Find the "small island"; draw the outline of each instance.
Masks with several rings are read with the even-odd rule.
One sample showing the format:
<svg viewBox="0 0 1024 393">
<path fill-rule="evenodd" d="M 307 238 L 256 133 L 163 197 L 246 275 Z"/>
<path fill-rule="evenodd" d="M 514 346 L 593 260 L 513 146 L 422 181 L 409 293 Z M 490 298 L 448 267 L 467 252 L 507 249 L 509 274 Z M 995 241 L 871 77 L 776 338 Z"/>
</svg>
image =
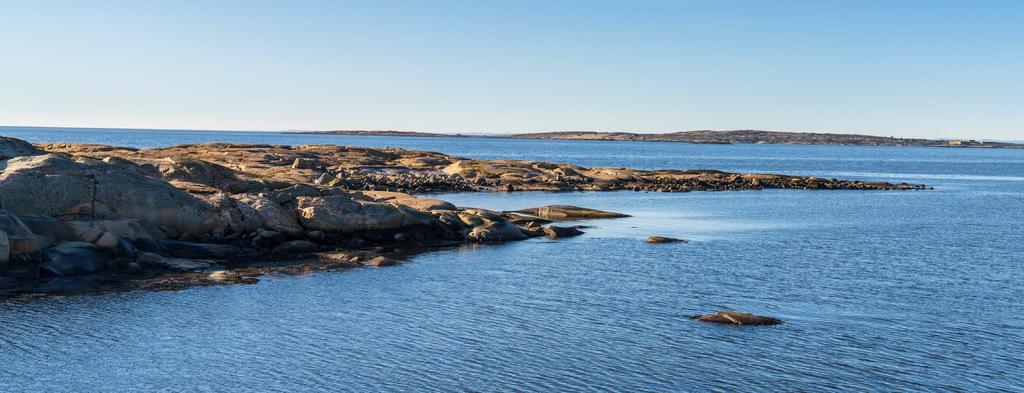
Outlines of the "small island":
<svg viewBox="0 0 1024 393">
<path fill-rule="evenodd" d="M 782 144 L 915 147 L 980 148 L 1024 148 L 1024 144 L 1016 143 L 981 141 L 970 139 L 944 139 L 902 138 L 855 134 L 787 132 L 756 130 L 734 130 L 726 131 L 704 130 L 663 133 L 652 133 L 573 131 L 540 132 L 491 135 L 472 135 L 476 137 L 521 139 L 624 141 L 661 142 L 677 142 L 699 144 Z M 368 136 L 443 137 L 465 137 L 469 135 L 416 132 L 408 131 L 358 131 L 336 130 L 334 131 L 311 131 L 302 133 L 335 135 Z"/>
<path fill-rule="evenodd" d="M 570 191 L 645 191 L 668 192 L 786 189 L 817 190 L 919 190 L 925 186 L 770 174 L 744 174 L 707 170 L 640 170 L 624 168 L 592 168 L 560 163 L 513 160 L 475 160 L 428 151 L 324 145 L 287 146 L 216 143 L 183 145 L 149 149 L 73 143 L 32 144 L 18 139 L 0 137 L 0 298 L 25 298 L 59 292 L 67 285 L 80 286 L 85 277 L 90 290 L 175 289 L 190 286 L 256 282 L 262 274 L 289 274 L 364 266 L 390 266 L 398 255 L 467 243 L 515 241 L 544 236 L 558 238 L 581 234 L 580 228 L 549 225 L 562 220 L 611 219 L 625 215 L 570 206 L 549 206 L 504 213 L 462 206 L 416 194 L 445 192 Z"/>
</svg>

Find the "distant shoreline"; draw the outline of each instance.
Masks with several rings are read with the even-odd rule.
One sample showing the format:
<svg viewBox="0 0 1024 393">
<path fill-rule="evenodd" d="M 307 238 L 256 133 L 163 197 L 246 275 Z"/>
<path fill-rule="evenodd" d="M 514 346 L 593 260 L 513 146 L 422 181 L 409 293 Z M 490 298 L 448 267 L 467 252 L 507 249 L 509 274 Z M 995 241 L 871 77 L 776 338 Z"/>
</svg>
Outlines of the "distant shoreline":
<svg viewBox="0 0 1024 393">
<path fill-rule="evenodd" d="M 699 144 L 770 144 L 815 145 L 870 146 L 971 148 L 1024 148 L 1024 143 L 991 142 L 963 139 L 944 139 L 900 138 L 853 134 L 807 133 L 754 130 L 719 131 L 703 130 L 659 134 L 643 133 L 578 131 L 543 132 L 489 135 L 474 135 L 385 130 L 381 131 L 367 130 L 334 130 L 330 131 L 307 131 L 293 132 L 301 134 L 405 137 L 452 137 L 463 138 L 468 137 L 512 139 L 615 141 L 672 142 Z"/>
</svg>

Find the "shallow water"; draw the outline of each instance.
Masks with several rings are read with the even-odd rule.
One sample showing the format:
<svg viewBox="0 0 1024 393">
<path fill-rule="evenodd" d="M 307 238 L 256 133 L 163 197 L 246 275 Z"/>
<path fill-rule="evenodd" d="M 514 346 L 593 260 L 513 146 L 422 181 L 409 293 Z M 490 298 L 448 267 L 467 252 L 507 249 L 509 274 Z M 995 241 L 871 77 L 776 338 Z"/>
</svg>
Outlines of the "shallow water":
<svg viewBox="0 0 1024 393">
<path fill-rule="evenodd" d="M 40 141 L 79 141 L 145 146 L 217 140 L 258 143 L 329 143 L 430 149 L 466 157 L 530 159 L 640 168 L 704 168 L 927 183 L 936 189 L 910 192 L 812 191 L 701 192 L 674 194 L 633 192 L 453 194 L 439 196 L 458 205 L 505 209 L 560 203 L 630 213 L 634 218 L 588 221 L 587 235 L 565 240 L 538 239 L 497 246 L 477 246 L 420 255 L 398 267 L 268 278 L 256 285 L 190 289 L 177 292 L 135 292 L 61 298 L 0 306 L 0 391 L 100 391 L 121 390 L 290 391 L 314 389 L 352 391 L 404 390 L 541 391 L 843 390 L 919 391 L 923 390 L 1024 391 L 1024 322 L 1015 316 L 1024 314 L 1024 150 L 993 150 L 502 140 L 471 138 L 391 138 L 242 133 L 0 129 L 0 134 Z M 783 318 L 786 324 L 768 329 L 697 324 L 684 316 L 720 309 L 734 309 Z M 689 244 L 647 245 L 641 240 L 650 234 L 690 238 Z"/>
</svg>

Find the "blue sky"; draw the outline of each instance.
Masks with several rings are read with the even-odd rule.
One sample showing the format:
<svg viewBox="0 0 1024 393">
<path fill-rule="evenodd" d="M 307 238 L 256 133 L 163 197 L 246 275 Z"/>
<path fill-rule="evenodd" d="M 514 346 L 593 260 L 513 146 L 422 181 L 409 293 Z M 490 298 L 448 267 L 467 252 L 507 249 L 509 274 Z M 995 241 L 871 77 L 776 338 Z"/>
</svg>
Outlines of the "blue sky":
<svg viewBox="0 0 1024 393">
<path fill-rule="evenodd" d="M 653 1 L 376 1 L 243 1 L 5 2 L 0 12 L 0 125 L 17 125 L 272 130 L 289 129 L 388 129 L 451 132 L 582 130 L 661 132 L 696 129 L 763 129 L 797 131 L 852 132 L 895 136 L 1024 139 L 1024 1 Z"/>
</svg>

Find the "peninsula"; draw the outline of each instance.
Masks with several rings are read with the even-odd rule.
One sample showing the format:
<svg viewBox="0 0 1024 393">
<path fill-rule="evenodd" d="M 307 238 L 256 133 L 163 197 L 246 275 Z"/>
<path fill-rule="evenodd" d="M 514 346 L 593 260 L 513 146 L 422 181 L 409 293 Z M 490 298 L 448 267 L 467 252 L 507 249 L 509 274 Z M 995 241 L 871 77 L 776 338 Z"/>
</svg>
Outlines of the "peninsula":
<svg viewBox="0 0 1024 393">
<path fill-rule="evenodd" d="M 520 139 L 578 140 L 667 142 L 679 142 L 701 144 L 804 144 L 827 145 L 876 146 L 970 148 L 1024 148 L 1024 144 L 1015 143 L 954 139 L 900 138 L 855 134 L 786 132 L 757 130 L 734 130 L 728 131 L 697 130 L 666 133 L 598 132 L 594 131 L 568 131 L 482 135 L 471 135 L 477 137 Z M 310 131 L 302 133 L 320 134 L 366 136 L 448 137 L 469 137 L 465 134 L 449 134 L 403 131 L 358 131 L 336 130 L 334 131 Z"/>
<path fill-rule="evenodd" d="M 640 170 L 620 168 L 590 168 L 567 164 L 516 160 L 476 160 L 427 151 L 323 145 L 290 146 L 213 143 L 146 149 L 89 144 L 59 143 L 34 145 L 22 140 L 0 137 L 0 298 L 32 297 L 85 286 L 90 290 L 171 289 L 189 286 L 255 282 L 262 274 L 394 265 L 393 254 L 477 242 L 506 242 L 544 236 L 555 238 L 580 234 L 579 228 L 551 225 L 554 221 L 618 217 L 622 215 L 568 206 L 551 206 L 512 212 L 501 212 L 457 206 L 447 202 L 414 194 L 438 192 L 571 191 L 631 190 L 669 192 L 780 189 L 840 190 L 916 190 L 925 186 L 767 174 L 743 174 L 706 170 Z"/>
</svg>

